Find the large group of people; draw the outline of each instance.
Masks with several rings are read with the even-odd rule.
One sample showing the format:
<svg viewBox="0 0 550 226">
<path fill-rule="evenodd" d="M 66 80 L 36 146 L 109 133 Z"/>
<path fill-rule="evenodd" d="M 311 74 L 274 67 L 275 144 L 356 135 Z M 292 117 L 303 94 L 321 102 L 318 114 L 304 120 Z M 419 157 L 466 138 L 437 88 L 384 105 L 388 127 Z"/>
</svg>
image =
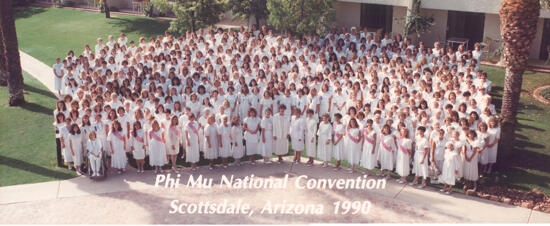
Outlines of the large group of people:
<svg viewBox="0 0 550 226">
<path fill-rule="evenodd" d="M 291 35 L 277 36 L 265 27 L 248 30 L 203 29 L 176 37 L 168 33 L 148 40 L 141 37 L 136 44 L 122 34 L 117 39 L 110 35 L 105 43 L 100 37 L 94 47 L 87 45 L 82 53 L 76 54 L 72 51 L 53 65 L 56 89 L 60 98 L 54 112 L 58 149 L 66 163 L 80 173 L 84 158 L 89 160 L 93 175 L 97 175 L 102 157 L 109 156 L 109 166 L 123 172 L 130 157 L 136 160 L 137 171 L 143 173 L 145 163 L 153 167 L 158 174 L 166 164 L 177 170 L 176 161 L 181 158 L 190 163 L 193 171 L 201 158 L 208 160 L 211 170 L 215 159 L 221 158 L 221 167 L 226 168 L 232 158 L 237 167 L 244 156 L 249 156 L 250 164 L 257 164 L 256 156 L 263 156 L 263 163 L 271 163 L 273 155 L 278 163 L 291 149 L 294 153 L 294 162 L 300 163 L 303 153 L 311 166 L 316 158 L 322 161 L 321 167 L 326 167 L 335 159 L 334 169 L 339 171 L 342 161 L 350 162 L 349 172 L 354 172 L 359 165 L 369 173 L 376 168 L 382 169 L 379 176 L 389 177 L 392 171 L 400 176 L 399 183 L 406 183 L 406 177 L 414 173 L 413 183 L 423 188 L 432 174 L 436 174 L 432 181 L 445 184 L 444 192 L 449 192 L 457 180 L 464 179 L 466 188 L 475 183 L 483 173 L 490 173 L 496 160 L 500 131 L 499 124 L 489 93 L 491 86 L 486 73 L 480 69 L 481 51 L 477 43 L 472 51 L 460 46 L 456 49 L 443 47 L 437 42 L 430 48 L 420 41 L 415 46 L 410 39 L 404 39 L 398 34 L 392 37 L 388 34 L 381 35 L 362 29 L 334 29 L 326 36 L 315 35 L 298 38 Z"/>
</svg>

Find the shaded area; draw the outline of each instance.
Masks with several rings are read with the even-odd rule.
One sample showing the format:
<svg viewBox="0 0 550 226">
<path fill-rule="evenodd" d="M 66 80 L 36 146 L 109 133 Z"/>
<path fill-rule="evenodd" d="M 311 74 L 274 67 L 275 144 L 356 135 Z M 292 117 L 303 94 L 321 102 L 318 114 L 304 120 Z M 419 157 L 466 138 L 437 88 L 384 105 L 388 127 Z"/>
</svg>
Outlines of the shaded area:
<svg viewBox="0 0 550 226">
<path fill-rule="evenodd" d="M 113 17 L 106 22 L 113 26 L 120 27 L 120 31 L 124 33 L 132 33 L 136 32 L 141 34 L 147 37 L 155 37 L 160 34 L 161 34 L 169 27 L 169 22 L 165 21 L 161 23 L 157 20 L 141 17 L 132 18 L 132 19 L 117 17 Z M 133 41 L 138 42 L 138 39 Z"/>
<path fill-rule="evenodd" d="M 33 164 L 17 159 L 11 158 L 6 156 L 0 155 L 0 165 L 4 165 L 13 168 L 25 171 L 27 171 L 47 177 L 51 178 L 60 179 L 69 179 L 74 177 L 73 175 L 68 173 L 56 171 L 37 165 Z"/>
<path fill-rule="evenodd" d="M 15 18 L 19 19 L 22 18 L 28 18 L 34 15 L 42 13 L 46 11 L 47 10 L 43 7 L 18 7 L 16 8 L 15 9 L 15 15 L 14 13 Z"/>
</svg>

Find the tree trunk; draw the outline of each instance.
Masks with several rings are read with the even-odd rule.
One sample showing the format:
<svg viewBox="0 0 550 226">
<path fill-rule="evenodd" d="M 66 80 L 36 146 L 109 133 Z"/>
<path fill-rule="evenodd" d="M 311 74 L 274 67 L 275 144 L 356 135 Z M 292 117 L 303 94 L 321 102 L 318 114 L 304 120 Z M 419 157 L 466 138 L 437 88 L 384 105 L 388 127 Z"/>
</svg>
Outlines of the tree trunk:
<svg viewBox="0 0 550 226">
<path fill-rule="evenodd" d="M 7 66 L 8 72 L 7 78 L 9 94 L 10 94 L 9 105 L 14 106 L 21 105 L 24 101 L 23 89 L 24 87 L 17 40 L 17 37 L 14 20 L 14 14 L 12 6 L 12 0 L 2 0 L 0 3 L 0 28 L 2 31 L 2 38 L 4 49 L 4 53 L 6 61 L 5 65 Z"/>
<path fill-rule="evenodd" d="M 255 14 L 255 19 L 257 27 L 259 28 L 260 26 L 260 20 L 258 16 L 256 15 Z"/>
<path fill-rule="evenodd" d="M 502 101 L 501 112 L 502 119 L 501 142 L 499 146 L 499 166 L 502 168 L 510 167 L 510 162 L 514 159 L 512 155 L 516 149 L 514 146 L 516 137 L 515 132 L 517 125 L 517 115 L 522 85 L 522 77 L 526 67 L 531 45 L 536 33 L 536 27 L 540 11 L 540 4 L 539 0 L 503 0 L 499 12 L 501 23 L 501 34 L 504 46 L 503 55 L 506 68 L 504 87 L 504 92 Z M 522 146 L 517 148 L 521 150 Z"/>
<path fill-rule="evenodd" d="M 108 4 L 108 0 L 103 0 L 104 2 L 104 6 L 105 16 L 106 18 L 110 18 L 110 10 Z"/>
<path fill-rule="evenodd" d="M 0 86 L 7 86 L 7 68 L 5 54 L 4 55 L 5 50 L 2 39 L 3 35 L 2 36 L 2 31 L 0 28 Z M 1 18 L 0 20 L 1 22 Z"/>
</svg>

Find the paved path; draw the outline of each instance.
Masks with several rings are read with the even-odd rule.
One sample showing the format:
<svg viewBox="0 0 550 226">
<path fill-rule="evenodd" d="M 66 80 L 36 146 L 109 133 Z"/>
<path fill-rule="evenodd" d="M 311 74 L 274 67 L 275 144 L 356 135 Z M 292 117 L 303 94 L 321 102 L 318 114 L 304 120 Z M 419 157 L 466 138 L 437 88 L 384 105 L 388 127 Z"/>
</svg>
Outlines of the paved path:
<svg viewBox="0 0 550 226">
<path fill-rule="evenodd" d="M 314 179 L 325 179 L 336 178 L 353 179 L 364 176 L 359 173 L 349 174 L 346 170 L 335 171 L 330 168 L 322 168 L 318 165 L 311 167 L 301 164 L 292 164 L 287 156 L 286 163 L 280 164 L 231 166 L 226 169 L 218 167 L 213 170 L 201 167 L 195 173 L 186 168 L 181 173 L 179 188 L 160 188 L 154 186 L 155 176 L 152 172 L 137 174 L 133 168 L 121 175 L 111 173 L 105 181 L 93 181 L 85 177 L 79 177 L 68 180 L 0 187 L 0 223 L 132 223 L 136 224 L 155 223 L 310 223 L 344 222 L 355 223 L 365 222 L 412 223 L 422 222 L 431 223 L 439 222 L 458 223 L 484 222 L 501 223 L 550 223 L 550 214 L 460 194 L 444 195 L 432 188 L 418 189 L 407 185 L 399 184 L 392 180 L 387 182 L 385 189 L 372 190 L 300 189 L 294 185 L 300 176 L 305 175 Z M 235 203 L 240 202 L 249 204 L 254 212 L 253 216 L 239 215 L 170 214 L 172 200 L 180 200 L 187 203 L 198 203 L 202 201 Z M 253 173 L 258 178 L 281 178 L 289 176 L 287 189 L 231 189 L 219 186 L 222 174 L 242 178 Z M 276 203 L 318 204 L 324 207 L 321 215 L 289 215 L 260 213 L 268 202 Z M 53 87 L 51 69 L 47 70 L 45 65 L 23 53 L 21 55 L 23 69 L 40 80 L 49 87 Z M 372 202 L 370 210 L 367 214 L 333 214 L 335 201 L 368 201 Z M 185 186 L 190 176 L 200 176 L 213 180 L 213 188 L 192 188 Z M 305 185 L 305 181 L 301 180 L 298 184 Z"/>
</svg>

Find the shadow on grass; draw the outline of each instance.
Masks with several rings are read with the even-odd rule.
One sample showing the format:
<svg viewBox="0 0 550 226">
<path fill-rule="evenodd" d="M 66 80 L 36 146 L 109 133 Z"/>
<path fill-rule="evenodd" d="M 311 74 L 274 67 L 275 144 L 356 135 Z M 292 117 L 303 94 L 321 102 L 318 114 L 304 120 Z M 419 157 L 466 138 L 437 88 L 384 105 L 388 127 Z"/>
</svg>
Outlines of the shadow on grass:
<svg viewBox="0 0 550 226">
<path fill-rule="evenodd" d="M 57 100 L 57 97 L 52 93 L 50 91 L 36 88 L 36 87 L 25 84 L 24 85 L 24 90 L 27 91 L 35 93 L 40 94 L 49 98 L 51 98 Z"/>
<path fill-rule="evenodd" d="M 45 12 L 47 10 L 43 7 L 17 7 L 15 10 L 15 17 L 16 19 L 27 18 L 31 17 L 34 15 Z"/>
<path fill-rule="evenodd" d="M 38 104 L 29 102 L 26 102 L 20 107 L 26 110 L 34 112 L 43 114 L 50 115 L 53 117 L 53 109 L 48 108 Z"/>
<path fill-rule="evenodd" d="M 74 177 L 72 174 L 61 172 L 56 171 L 40 166 L 26 162 L 21 160 L 8 157 L 0 155 L 0 164 L 3 165 L 9 166 L 9 167 L 18 169 L 51 178 L 62 179 L 69 179 Z"/>
<path fill-rule="evenodd" d="M 169 24 L 168 21 L 164 23 L 156 20 L 145 18 L 137 18 L 129 19 L 125 18 L 113 17 L 107 22 L 112 25 L 121 27 L 121 32 L 125 33 L 138 32 L 145 36 L 147 38 L 151 37 L 155 37 L 159 34 L 161 34 L 168 28 Z"/>
</svg>

